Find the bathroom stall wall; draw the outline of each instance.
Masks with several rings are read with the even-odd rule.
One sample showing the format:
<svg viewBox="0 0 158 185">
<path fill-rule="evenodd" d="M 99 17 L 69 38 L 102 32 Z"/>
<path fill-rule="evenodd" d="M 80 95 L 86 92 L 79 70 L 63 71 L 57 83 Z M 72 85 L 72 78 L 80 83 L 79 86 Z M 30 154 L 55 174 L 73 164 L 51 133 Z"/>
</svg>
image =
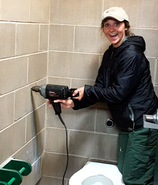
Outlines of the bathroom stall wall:
<svg viewBox="0 0 158 185">
<path fill-rule="evenodd" d="M 141 35 L 145 38 L 147 45 L 146 51 L 145 53 L 150 62 L 152 77 L 155 88 L 158 95 L 158 67 L 157 63 L 158 51 L 158 15 L 157 8 L 158 0 L 114 0 L 112 1 L 106 0 L 50 0 L 50 25 L 48 69 L 48 83 L 67 85 L 74 88 L 82 86 L 85 84 L 94 84 L 95 78 L 104 52 L 110 44 L 100 30 L 101 17 L 104 10 L 113 6 L 121 6 L 126 10 L 129 16 L 132 30 L 135 34 Z M 68 185 L 68 180 L 72 174 L 78 170 L 89 160 L 104 161 L 110 163 L 117 163 L 117 143 L 118 131 L 116 127 L 110 128 L 106 127 L 106 122 L 111 116 L 106 105 L 104 104 L 98 104 L 86 109 L 77 111 L 71 110 L 62 110 L 62 116 L 68 128 L 69 150 L 70 160 L 68 170 L 66 176 L 66 180 Z M 39 184 L 41 185 L 48 184 L 61 184 L 61 180 L 65 167 L 66 159 L 65 136 L 65 131 L 57 116 L 55 116 L 54 111 L 48 107 L 47 107 L 46 134 L 46 139 L 45 152 L 43 156 L 42 169 L 43 178 Z"/>
<path fill-rule="evenodd" d="M 23 178 L 22 185 L 34 185 L 41 178 L 41 157 L 44 151 L 45 121 L 45 101 L 35 94 L 31 95 L 30 88 L 34 85 L 44 83 L 46 82 L 47 72 L 48 44 L 49 13 L 49 0 L 0 0 L 0 108 L 0 164 L 10 157 L 28 161 L 32 164 L 33 169 L 30 175 Z"/>
</svg>

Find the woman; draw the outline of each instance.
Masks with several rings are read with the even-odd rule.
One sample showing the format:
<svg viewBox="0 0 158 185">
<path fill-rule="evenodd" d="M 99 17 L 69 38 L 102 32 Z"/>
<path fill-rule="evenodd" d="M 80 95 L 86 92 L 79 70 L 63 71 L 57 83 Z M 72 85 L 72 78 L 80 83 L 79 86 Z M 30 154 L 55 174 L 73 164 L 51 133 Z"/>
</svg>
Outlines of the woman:
<svg viewBox="0 0 158 185">
<path fill-rule="evenodd" d="M 154 114 L 158 106 L 158 99 L 155 94 L 150 74 L 149 63 L 144 54 L 145 48 L 145 42 L 143 38 L 139 36 L 131 36 L 128 16 L 122 8 L 118 7 L 112 7 L 104 12 L 101 27 L 105 35 L 111 43 L 110 47 L 105 51 L 95 84 L 94 86 L 85 85 L 85 86 L 77 89 L 73 95 L 76 95 L 79 91 L 79 96 L 73 99 L 63 100 L 56 100 L 56 102 L 61 102 L 62 108 L 72 108 L 75 110 L 87 107 L 97 102 L 105 102 L 108 106 L 114 121 L 120 129 L 118 146 L 119 152 L 118 167 L 123 176 L 124 183 L 128 185 L 149 185 L 153 184 L 153 179 L 155 159 L 156 144 L 158 135 L 156 130 L 143 128 L 143 114 Z"/>
</svg>

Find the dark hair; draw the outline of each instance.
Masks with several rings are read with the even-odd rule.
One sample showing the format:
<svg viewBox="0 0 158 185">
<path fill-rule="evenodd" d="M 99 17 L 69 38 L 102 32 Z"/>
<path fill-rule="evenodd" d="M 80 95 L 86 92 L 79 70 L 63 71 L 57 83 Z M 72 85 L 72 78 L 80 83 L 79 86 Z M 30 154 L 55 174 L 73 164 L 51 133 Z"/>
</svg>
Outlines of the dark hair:
<svg viewBox="0 0 158 185">
<path fill-rule="evenodd" d="M 128 21 L 124 20 L 123 22 L 125 23 L 125 28 L 128 30 L 125 31 L 125 35 L 128 36 L 134 36 L 134 32 L 133 34 L 130 30 L 130 26 L 131 27 Z"/>
<path fill-rule="evenodd" d="M 130 28 L 131 27 L 128 21 L 124 20 L 123 23 L 124 21 L 125 27 L 127 30 L 125 30 L 125 35 L 128 36 L 134 36 L 134 33 L 131 33 Z M 104 19 L 101 23 L 101 28 L 103 31 L 104 27 L 104 24 L 106 19 Z"/>
</svg>

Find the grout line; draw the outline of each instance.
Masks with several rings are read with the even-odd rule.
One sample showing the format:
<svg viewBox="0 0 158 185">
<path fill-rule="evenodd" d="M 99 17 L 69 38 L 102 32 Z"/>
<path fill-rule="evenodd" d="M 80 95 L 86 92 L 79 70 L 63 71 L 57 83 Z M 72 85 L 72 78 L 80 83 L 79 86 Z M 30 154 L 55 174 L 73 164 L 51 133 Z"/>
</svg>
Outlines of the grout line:
<svg viewBox="0 0 158 185">
<path fill-rule="evenodd" d="M 100 132 L 93 130 L 94 131 L 83 130 L 71 129 L 67 128 L 69 132 L 77 132 L 84 133 L 93 134 L 98 135 L 96 134 L 107 136 L 111 135 L 109 136 L 118 136 L 118 134 L 112 133 L 106 133 Z M 64 130 L 64 126 L 63 128 L 61 127 L 62 128 L 58 127 L 51 127 L 49 126 L 44 128 L 49 129 L 53 129 L 60 130 Z"/>
<path fill-rule="evenodd" d="M 31 19 L 31 2 L 30 1 L 32 0 L 29 0 L 29 22 Z"/>
<path fill-rule="evenodd" d="M 46 77 L 45 77 L 41 79 L 30 83 L 16 89 L 11 91 L 12 92 L 3 93 L 5 94 L 0 94 L 0 98 L 5 96 L 16 92 L 24 88 L 34 85 L 35 83 L 39 83 L 41 81 L 46 79 Z"/>
<path fill-rule="evenodd" d="M 41 51 L 40 46 L 41 43 L 40 40 L 41 29 L 41 25 L 39 23 L 38 27 L 39 31 L 38 36 L 38 51 Z"/>
<path fill-rule="evenodd" d="M 26 117 L 25 122 L 25 144 L 27 141 L 27 125 L 28 117 Z"/>
<path fill-rule="evenodd" d="M 27 82 L 26 82 L 28 85 L 29 81 L 29 63 L 30 65 L 29 61 L 29 57 L 27 57 Z"/>
<path fill-rule="evenodd" d="M 20 148 L 9 157 L 12 157 L 18 153 L 18 152 L 24 148 L 36 138 L 37 138 L 37 136 L 45 129 L 43 129 L 32 138 L 27 142 Z M 42 155 L 42 154 L 45 152 L 42 152 L 41 157 Z M 43 151 L 44 151 L 44 150 L 43 149 Z M 39 159 L 39 158 L 38 157 L 38 159 Z M 37 161 L 37 160 L 36 159 L 36 161 Z M 35 162 L 35 161 L 34 160 L 34 162 Z M 33 162 L 33 164 L 34 164 L 34 163 Z"/>
<path fill-rule="evenodd" d="M 14 125 L 18 122 L 26 118 L 28 117 L 26 116 L 28 116 L 40 108 L 46 104 L 44 102 L 43 104 L 36 108 L 35 110 L 31 111 L 23 116 L 19 118 L 16 120 L 15 119 L 15 108 L 14 110 L 14 114 L 13 119 L 14 117 L 13 123 L 12 123 L 4 128 L 0 130 L 0 133 L 6 130 Z M 40 130 L 39 134 L 41 132 Z M 13 101 L 15 102 L 15 100 Z M 36 135 L 38 135 L 37 133 Z M 16 103 L 14 103 L 14 104 L 15 104 Z M 44 129 L 45 129 L 45 128 L 44 127 Z M 42 130 L 43 130 L 43 129 L 42 128 Z"/>
<path fill-rule="evenodd" d="M 17 23 L 15 26 L 15 57 L 17 54 Z"/>
<path fill-rule="evenodd" d="M 158 66 L 157 62 L 158 64 L 158 58 L 156 58 L 155 61 L 154 76 L 154 86 L 158 85 L 156 83 L 156 77 Z"/>
<path fill-rule="evenodd" d="M 3 61 L 12 59 L 21 58 L 25 57 L 32 56 L 44 53 L 47 53 L 49 51 L 40 51 L 36 52 L 27 54 L 17 55 L 18 56 L 13 56 L 2 58 L 0 58 L 0 62 Z"/>
<path fill-rule="evenodd" d="M 12 122 L 14 123 L 15 119 L 15 91 L 14 93 L 12 92 L 14 96 L 13 109 L 13 118 Z"/>
<path fill-rule="evenodd" d="M 72 53 L 77 54 L 81 54 L 94 55 L 103 55 L 104 51 L 103 53 L 99 53 L 91 52 L 93 53 L 89 52 L 85 52 L 73 51 L 68 51 L 64 50 L 66 51 L 58 50 L 49 50 L 49 52 L 53 52 L 66 53 L 70 53 L 74 54 Z"/>
<path fill-rule="evenodd" d="M 50 25 L 55 26 L 68 26 L 75 27 L 73 26 L 78 27 L 87 27 L 96 28 L 100 28 L 100 23 L 97 25 L 88 25 L 84 24 L 86 25 L 72 24 L 66 24 L 54 23 L 50 23 Z M 145 30 L 149 30 L 158 31 L 158 28 L 152 27 L 135 27 L 131 26 L 131 29 Z"/>
<path fill-rule="evenodd" d="M 74 25 L 73 38 L 73 53 L 75 50 L 75 36 L 76 32 L 74 31 L 76 31 L 76 27 Z"/>
<path fill-rule="evenodd" d="M 71 82 L 72 80 L 76 80 L 85 81 L 86 80 L 87 81 L 91 81 L 95 82 L 95 79 L 90 79 L 76 78 L 65 77 L 55 76 L 47 76 L 50 78 L 61 79 L 65 79 L 70 80 L 70 85 L 71 84 L 73 83 Z"/>
</svg>

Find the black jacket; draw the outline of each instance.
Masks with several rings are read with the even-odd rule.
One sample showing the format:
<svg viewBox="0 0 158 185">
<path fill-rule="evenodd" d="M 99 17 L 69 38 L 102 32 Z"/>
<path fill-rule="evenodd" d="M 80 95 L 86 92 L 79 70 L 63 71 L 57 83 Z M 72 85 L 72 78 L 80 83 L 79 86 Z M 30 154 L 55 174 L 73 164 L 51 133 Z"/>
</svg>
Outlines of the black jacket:
<svg viewBox="0 0 158 185">
<path fill-rule="evenodd" d="M 74 109 L 78 109 L 82 108 L 87 107 L 97 102 L 105 102 L 108 106 L 114 121 L 122 130 L 129 131 L 139 128 L 143 126 L 143 114 L 154 114 L 158 106 L 158 100 L 155 94 L 153 86 L 151 79 L 149 63 L 144 54 L 145 48 L 145 42 L 143 38 L 139 36 L 132 36 L 127 38 L 119 47 L 113 49 L 112 44 L 109 48 L 104 54 L 103 58 L 102 63 L 99 69 L 97 78 L 94 86 L 85 85 L 84 98 L 80 102 L 75 100 L 74 102 L 75 106 Z"/>
</svg>

